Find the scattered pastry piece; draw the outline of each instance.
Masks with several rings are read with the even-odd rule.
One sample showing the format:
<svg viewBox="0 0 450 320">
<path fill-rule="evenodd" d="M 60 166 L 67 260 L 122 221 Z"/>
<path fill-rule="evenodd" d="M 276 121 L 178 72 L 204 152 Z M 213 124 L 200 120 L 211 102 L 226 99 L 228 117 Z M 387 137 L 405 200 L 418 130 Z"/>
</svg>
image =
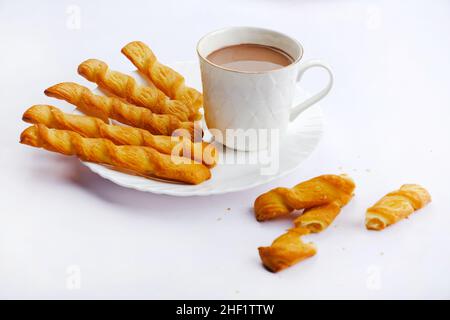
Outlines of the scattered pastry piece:
<svg viewBox="0 0 450 320">
<path fill-rule="evenodd" d="M 47 105 L 37 105 L 28 109 L 23 116 L 23 121 L 34 124 L 43 124 L 49 128 L 75 131 L 85 137 L 90 138 L 103 138 L 111 140 L 115 145 L 123 145 L 146 146 L 151 147 L 162 153 L 172 155 L 185 156 L 203 163 L 209 167 L 215 166 L 217 159 L 217 150 L 213 145 L 205 142 L 200 142 L 194 143 L 189 139 L 181 137 L 174 137 L 157 135 L 153 135 L 148 131 L 127 126 L 108 125 L 98 118 L 79 115 L 67 114 L 55 107 Z"/>
<path fill-rule="evenodd" d="M 295 227 L 300 227 L 307 228 L 310 232 L 314 233 L 318 233 L 322 231 L 328 227 L 334 220 L 341 211 L 342 204 L 336 200 L 331 203 L 311 208 L 305 210 L 303 214 L 294 220 Z"/>
<path fill-rule="evenodd" d="M 278 272 L 316 254 L 317 250 L 313 243 L 303 243 L 300 237 L 309 233 L 309 229 L 299 228 L 294 228 L 274 240 L 270 247 L 258 247 L 260 257 L 265 267 L 273 272 Z"/>
<path fill-rule="evenodd" d="M 431 197 L 427 190 L 419 185 L 413 184 L 404 184 L 399 190 L 389 193 L 378 201 L 375 205 L 369 208 L 366 213 L 366 228 L 372 230 L 381 230 L 407 217 L 415 211 L 423 207 L 431 201 Z"/>
<path fill-rule="evenodd" d="M 131 126 L 148 130 L 153 134 L 164 135 L 169 136 L 178 131 L 184 131 L 194 139 L 201 140 L 202 135 L 202 131 L 201 127 L 193 122 L 182 122 L 177 117 L 170 115 L 162 115 L 153 113 L 148 109 L 128 104 L 123 102 L 118 98 L 95 95 L 87 88 L 78 84 L 69 82 L 65 82 L 53 86 L 45 90 L 45 95 L 64 100 L 78 107 L 83 113 L 100 118 L 106 122 L 110 118 Z"/>
<path fill-rule="evenodd" d="M 325 205 L 335 201 L 341 206 L 347 204 L 353 196 L 355 185 L 352 179 L 346 175 L 323 175 L 301 183 L 291 189 L 285 188 L 276 188 L 268 192 L 263 194 L 257 198 L 254 204 L 255 215 L 258 221 L 263 221 L 289 215 L 294 210 L 307 209 Z M 329 217 L 333 216 L 327 213 Z"/>
<path fill-rule="evenodd" d="M 110 70 L 107 64 L 99 60 L 93 59 L 89 59 L 78 66 L 78 73 L 90 81 L 95 83 L 101 88 L 133 104 L 150 109 L 153 112 L 159 114 L 169 114 L 175 116 L 182 121 L 194 120 L 196 112 L 192 106 L 188 106 L 177 100 L 171 100 L 161 91 L 156 88 L 138 85 L 135 79 L 128 75 L 115 71 Z"/>
<path fill-rule="evenodd" d="M 346 175 L 322 175 L 299 184 L 292 189 L 282 188 L 276 188 L 260 196 L 256 199 L 254 207 L 257 220 L 263 221 L 290 214 L 294 210 L 304 209 L 303 214 L 294 220 L 295 227 L 274 241 L 270 247 L 259 247 L 259 253 L 264 265 L 273 272 L 277 272 L 317 253 L 314 245 L 310 243 L 306 244 L 301 241 L 300 236 L 308 234 L 321 232 L 329 226 L 340 212 L 342 207 L 348 203 L 352 197 L 355 185 L 352 179 Z"/>
<path fill-rule="evenodd" d="M 59 153 L 66 155 L 74 155 L 85 161 L 108 165 L 121 169 L 125 169 L 144 176 L 149 176 L 192 184 L 198 184 L 210 178 L 211 174 L 210 170 L 202 164 L 186 158 L 172 156 L 161 153 L 150 147 L 132 146 L 118 146 L 106 139 L 96 138 L 84 138 L 76 132 L 64 130 L 50 129 L 40 123 L 25 130 L 21 135 L 21 143 Z"/>
<path fill-rule="evenodd" d="M 157 58 L 150 48 L 144 43 L 137 40 L 126 45 L 121 51 L 134 65 L 138 70 L 146 76 L 162 91 L 171 98 L 182 102 L 186 105 L 193 106 L 197 113 L 202 103 L 202 97 L 201 93 L 194 89 L 186 86 L 184 77 L 172 69 L 158 62 Z M 195 118 L 199 118 L 202 116 L 200 115 Z"/>
</svg>

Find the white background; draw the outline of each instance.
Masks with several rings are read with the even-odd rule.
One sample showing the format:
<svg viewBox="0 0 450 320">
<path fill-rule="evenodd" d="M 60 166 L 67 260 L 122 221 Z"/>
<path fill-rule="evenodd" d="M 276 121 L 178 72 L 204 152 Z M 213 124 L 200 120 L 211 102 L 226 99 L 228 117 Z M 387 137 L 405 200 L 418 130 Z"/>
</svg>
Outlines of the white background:
<svg viewBox="0 0 450 320">
<path fill-rule="evenodd" d="M 450 202 L 449 197 L 450 77 L 450 1 L 434 1 L 274 1 L 130 1 L 0 1 L 0 101 L 2 108 L 0 119 L 0 298 L 280 298 L 295 299 L 328 298 L 450 298 Z M 117 70 L 131 71 L 130 63 L 120 54 L 120 48 L 130 41 L 139 39 L 148 43 L 164 62 L 196 59 L 195 46 L 198 39 L 208 31 L 232 25 L 249 25 L 276 29 L 300 40 L 305 48 L 305 59 L 319 58 L 333 65 L 336 82 L 331 94 L 321 102 L 326 118 L 325 134 L 317 150 L 290 176 L 248 191 L 218 196 L 179 198 L 141 193 L 119 187 L 91 173 L 76 160 L 19 145 L 19 134 L 27 126 L 20 121 L 23 111 L 34 103 L 50 103 L 71 111 L 70 105 L 44 97 L 42 90 L 60 81 L 87 82 L 76 74 L 76 66 L 86 58 L 102 58 Z M 251 207 L 256 196 L 275 186 L 290 186 L 318 174 L 348 172 L 357 182 L 356 196 L 326 232 L 306 238 L 318 246 L 318 255 L 279 274 L 270 274 L 260 264 L 256 247 L 268 244 L 292 224 L 289 220 L 261 223 L 255 221 Z M 366 231 L 363 224 L 365 209 L 387 192 L 397 188 L 404 183 L 419 183 L 428 188 L 433 197 L 431 205 L 381 233 Z M 326 76 L 314 71 L 304 77 L 304 87 L 312 92 L 321 86 Z M 79 29 L 71 17 L 79 8 L 81 12 Z M 81 287 L 70 290 L 80 271 Z"/>
</svg>

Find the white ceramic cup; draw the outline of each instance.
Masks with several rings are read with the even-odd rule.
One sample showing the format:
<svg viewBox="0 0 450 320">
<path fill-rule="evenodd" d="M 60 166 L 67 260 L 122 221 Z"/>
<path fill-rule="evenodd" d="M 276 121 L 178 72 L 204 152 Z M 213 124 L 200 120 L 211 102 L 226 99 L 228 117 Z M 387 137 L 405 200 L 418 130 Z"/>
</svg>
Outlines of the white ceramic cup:
<svg viewBox="0 0 450 320">
<path fill-rule="evenodd" d="M 303 53 L 303 49 L 300 43 L 291 37 L 275 31 L 252 27 L 231 27 L 209 33 L 199 40 L 197 50 L 200 61 L 201 73 L 203 88 L 205 117 L 206 123 L 216 140 L 230 148 L 245 151 L 252 151 L 267 148 L 267 141 L 261 141 L 261 132 L 273 130 L 278 130 L 280 138 L 286 132 L 289 122 L 293 121 L 298 115 L 328 94 L 333 84 L 333 75 L 329 66 L 317 60 L 300 63 Z M 279 69 L 260 72 L 250 72 L 231 70 L 215 64 L 207 59 L 209 54 L 219 49 L 237 44 L 256 44 L 279 48 L 293 58 L 293 63 Z M 293 106 L 293 102 L 296 86 L 305 71 L 313 67 L 321 67 L 328 72 L 329 80 L 325 88 L 298 105 Z M 239 139 L 239 135 L 250 136 L 249 132 L 257 132 L 258 140 Z M 266 132 L 263 139 L 268 139 Z"/>
</svg>

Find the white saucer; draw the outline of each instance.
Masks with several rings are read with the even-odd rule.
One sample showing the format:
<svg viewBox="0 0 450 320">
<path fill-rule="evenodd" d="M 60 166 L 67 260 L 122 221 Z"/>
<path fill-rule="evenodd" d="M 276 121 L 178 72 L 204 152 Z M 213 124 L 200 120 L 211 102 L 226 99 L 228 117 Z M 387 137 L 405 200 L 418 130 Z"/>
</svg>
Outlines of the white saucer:
<svg viewBox="0 0 450 320">
<path fill-rule="evenodd" d="M 212 179 L 198 185 L 187 185 L 130 175 L 93 163 L 83 162 L 88 168 L 102 177 L 121 186 L 147 192 L 177 196 L 202 196 L 232 192 L 252 188 L 288 174 L 299 166 L 312 152 L 320 140 L 323 130 L 323 117 L 321 108 L 317 104 L 300 115 L 295 122 L 291 123 L 287 135 L 281 138 L 278 169 L 275 174 L 261 175 L 261 168 L 267 168 L 268 164 L 251 164 L 247 163 L 241 164 L 219 163 L 212 171 Z M 185 76 L 188 85 L 201 90 L 200 70 L 198 64 L 194 62 L 179 62 L 171 66 Z M 249 157 L 249 153 L 223 148 L 218 148 L 223 159 L 242 157 Z M 307 94 L 298 86 L 296 102 L 303 101 Z M 205 138 L 210 137 L 206 131 Z M 252 155 L 257 157 L 258 153 Z"/>
</svg>

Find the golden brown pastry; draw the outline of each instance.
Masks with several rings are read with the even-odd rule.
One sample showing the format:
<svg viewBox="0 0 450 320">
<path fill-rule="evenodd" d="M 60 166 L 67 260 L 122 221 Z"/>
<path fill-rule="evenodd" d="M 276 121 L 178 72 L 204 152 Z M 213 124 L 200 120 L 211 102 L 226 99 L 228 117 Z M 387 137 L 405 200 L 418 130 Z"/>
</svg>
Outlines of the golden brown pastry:
<svg viewBox="0 0 450 320">
<path fill-rule="evenodd" d="M 133 104 L 150 109 L 153 113 L 162 114 L 169 114 L 175 116 L 182 121 L 194 120 L 196 112 L 192 106 L 188 106 L 177 100 L 171 100 L 161 91 L 156 88 L 138 85 L 135 79 L 128 75 L 115 71 L 110 70 L 107 64 L 99 60 L 93 59 L 89 59 L 78 66 L 78 73 L 90 81 L 95 83 L 101 88 Z"/>
<path fill-rule="evenodd" d="M 74 131 L 88 138 L 105 138 L 111 140 L 114 144 L 119 145 L 149 146 L 164 154 L 171 154 L 188 157 L 211 167 L 216 164 L 217 156 L 217 150 L 213 145 L 203 142 L 193 143 L 188 139 L 180 137 L 174 137 L 157 135 L 153 135 L 148 131 L 127 126 L 108 125 L 98 118 L 79 115 L 67 114 L 55 107 L 47 105 L 37 105 L 28 109 L 23 116 L 23 121 L 35 124 L 43 124 L 50 128 Z"/>
<path fill-rule="evenodd" d="M 124 103 L 119 99 L 111 97 L 107 97 L 93 94 L 88 88 L 75 83 L 65 82 L 53 86 L 44 91 L 47 96 L 64 100 L 78 107 L 83 113 L 101 118 L 107 122 L 108 117 L 131 126 L 148 130 L 153 134 L 164 135 L 170 136 L 177 131 L 186 131 L 191 137 L 196 138 L 196 141 L 201 140 L 202 135 L 202 131 L 199 126 L 195 126 L 193 122 L 183 122 L 171 115 L 164 115 L 154 114 L 148 109 Z"/>
<path fill-rule="evenodd" d="M 143 176 L 149 176 L 192 184 L 198 184 L 210 178 L 211 176 L 210 170 L 202 164 L 186 158 L 176 157 L 160 153 L 154 149 L 149 147 L 133 146 L 118 146 L 106 139 L 96 138 L 85 138 L 76 132 L 65 130 L 49 129 L 45 126 L 41 124 L 36 125 L 28 128 L 21 134 L 21 143 L 59 153 L 66 155 L 74 155 L 83 160 L 101 164 L 110 165 L 117 168 L 129 170 Z"/>
<path fill-rule="evenodd" d="M 336 200 L 342 206 L 349 202 L 353 195 L 355 185 L 352 179 L 346 175 L 323 175 L 301 183 L 291 189 L 285 188 L 276 188 L 258 197 L 255 202 L 254 207 L 256 218 L 259 221 L 269 220 L 277 217 L 289 215 L 293 210 L 307 209 L 328 204 Z"/>
<path fill-rule="evenodd" d="M 265 267 L 273 272 L 278 272 L 316 254 L 317 250 L 313 243 L 303 243 L 300 237 L 309 233 L 309 229 L 299 228 L 289 229 L 288 232 L 275 239 L 270 247 L 258 247 L 260 257 Z"/>
<path fill-rule="evenodd" d="M 372 230 L 381 230 L 407 217 L 415 211 L 423 207 L 431 201 L 431 197 L 427 190 L 419 185 L 413 184 L 404 184 L 399 190 L 389 193 L 378 201 L 375 205 L 369 208 L 366 213 L 366 228 Z"/>
<path fill-rule="evenodd" d="M 334 220 L 340 212 L 343 205 L 337 201 L 333 201 L 330 203 L 319 206 L 310 208 L 305 210 L 303 214 L 295 219 L 294 223 L 296 227 L 300 227 L 307 228 L 310 232 L 314 233 L 318 233 L 322 231 L 328 227 Z"/>
<path fill-rule="evenodd" d="M 172 69 L 160 63 L 150 48 L 142 42 L 138 41 L 135 41 L 128 44 L 122 49 L 122 53 L 133 63 L 138 70 L 146 76 L 162 91 L 171 98 L 182 102 L 187 105 L 193 106 L 197 112 L 202 104 L 202 97 L 201 93 L 194 89 L 186 86 L 184 77 Z"/>
</svg>

